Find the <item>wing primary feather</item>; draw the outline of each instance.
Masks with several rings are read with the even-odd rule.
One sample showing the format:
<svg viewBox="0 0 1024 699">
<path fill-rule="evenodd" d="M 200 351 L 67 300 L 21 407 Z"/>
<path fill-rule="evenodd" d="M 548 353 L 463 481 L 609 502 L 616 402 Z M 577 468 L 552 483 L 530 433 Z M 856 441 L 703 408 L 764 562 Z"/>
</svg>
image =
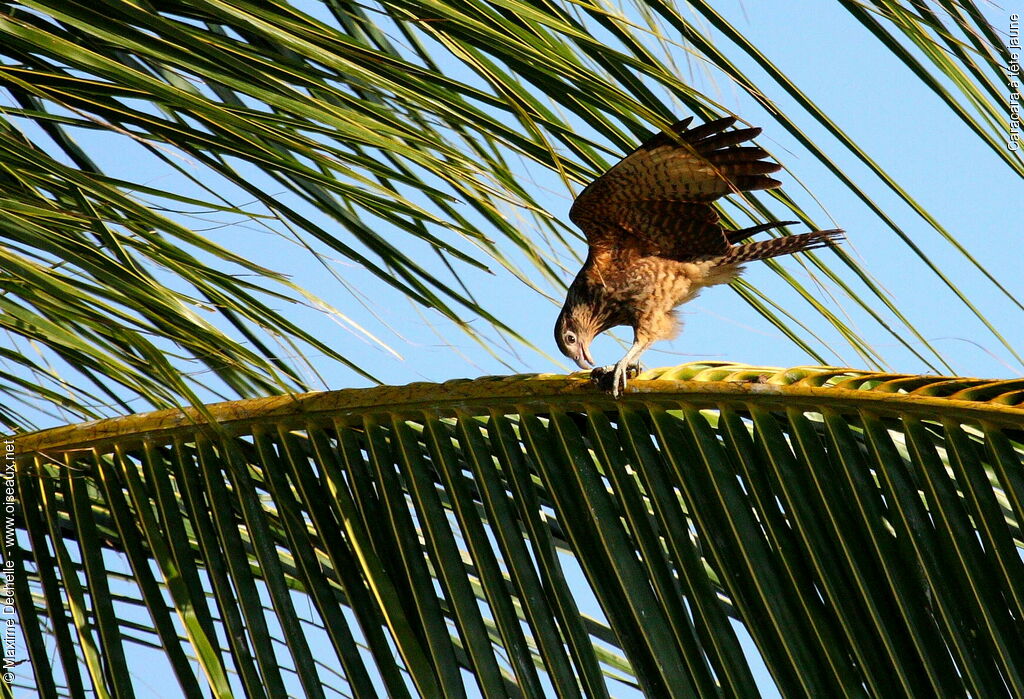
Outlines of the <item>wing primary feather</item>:
<svg viewBox="0 0 1024 699">
<path fill-rule="evenodd" d="M 703 124 L 685 132 L 685 138 L 689 143 L 693 144 L 707 137 L 724 130 L 736 122 L 737 118 L 733 116 L 728 116 L 714 121 Z"/>
<path fill-rule="evenodd" d="M 720 149 L 747 141 L 757 137 L 763 130 L 759 128 L 745 128 L 711 135 L 694 144 L 702 151 L 707 151 Z"/>
<path fill-rule="evenodd" d="M 733 163 L 718 163 L 711 159 L 712 164 L 715 164 L 721 174 L 732 177 L 734 175 L 763 175 L 777 172 L 782 169 L 782 166 L 776 163 L 758 160 L 737 162 Z"/>
<path fill-rule="evenodd" d="M 757 160 L 769 157 L 770 154 L 765 150 L 756 146 L 748 146 L 746 147 L 737 147 L 724 149 L 716 151 L 708 155 L 709 159 L 713 158 L 715 162 L 734 162 L 748 160 Z"/>
<path fill-rule="evenodd" d="M 693 116 L 690 116 L 678 121 L 671 126 L 670 130 L 675 133 L 683 133 L 693 120 Z"/>
<path fill-rule="evenodd" d="M 773 178 L 767 177 L 763 175 L 741 175 L 730 179 L 735 187 L 741 191 L 754 191 L 772 189 L 777 188 L 782 186 L 782 182 Z"/>
<path fill-rule="evenodd" d="M 694 117 L 687 117 L 670 126 L 667 134 L 665 130 L 654 133 L 642 142 L 643 143 L 630 154 L 641 151 L 650 151 L 663 146 L 678 145 L 678 140 L 685 135 L 685 130 L 692 121 Z"/>
</svg>

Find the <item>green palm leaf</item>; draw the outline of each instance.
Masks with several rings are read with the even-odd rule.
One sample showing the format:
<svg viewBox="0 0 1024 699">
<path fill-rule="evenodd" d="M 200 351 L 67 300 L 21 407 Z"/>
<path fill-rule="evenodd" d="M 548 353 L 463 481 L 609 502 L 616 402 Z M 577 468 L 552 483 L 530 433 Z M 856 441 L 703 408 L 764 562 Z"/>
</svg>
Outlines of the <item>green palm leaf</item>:
<svg viewBox="0 0 1024 699">
<path fill-rule="evenodd" d="M 39 432 L 17 439 L 18 541 L 3 552 L 16 573 L 14 593 L 39 693 L 127 694 L 144 679 L 130 660 L 142 646 L 155 649 L 186 695 L 366 695 L 605 696 L 635 688 L 650 696 L 758 695 L 772 685 L 752 668 L 762 661 L 783 695 L 918 694 L 997 696 L 1024 692 L 1019 617 L 1024 612 L 1021 519 L 1024 503 L 1021 383 L 806 367 L 783 370 L 705 363 L 647 372 L 623 400 L 613 401 L 582 378 L 546 375 L 319 393 L 208 406 L 218 428 L 210 430 L 199 411 L 167 411 Z M 585 609 L 586 588 L 597 608 Z"/>
</svg>

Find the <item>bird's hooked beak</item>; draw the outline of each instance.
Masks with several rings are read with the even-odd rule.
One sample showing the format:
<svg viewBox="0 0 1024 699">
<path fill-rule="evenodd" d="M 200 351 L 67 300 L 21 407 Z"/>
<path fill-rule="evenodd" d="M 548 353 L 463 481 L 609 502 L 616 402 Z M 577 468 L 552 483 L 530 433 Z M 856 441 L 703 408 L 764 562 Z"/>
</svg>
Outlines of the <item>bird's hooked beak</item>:
<svg viewBox="0 0 1024 699">
<path fill-rule="evenodd" d="M 573 358 L 576 363 L 581 369 L 586 370 L 593 369 L 595 365 L 589 350 L 589 343 L 584 344 L 581 342 L 579 354 Z"/>
</svg>

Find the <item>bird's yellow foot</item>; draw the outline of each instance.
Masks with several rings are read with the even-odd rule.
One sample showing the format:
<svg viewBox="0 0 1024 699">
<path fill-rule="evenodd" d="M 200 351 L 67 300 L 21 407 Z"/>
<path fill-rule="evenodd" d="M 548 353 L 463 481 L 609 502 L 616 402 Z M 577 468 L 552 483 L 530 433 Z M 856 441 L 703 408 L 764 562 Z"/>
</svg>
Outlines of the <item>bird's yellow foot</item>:
<svg viewBox="0 0 1024 699">
<path fill-rule="evenodd" d="M 624 392 L 628 379 L 636 378 L 642 372 L 642 367 L 639 363 L 635 363 L 627 365 L 622 362 L 604 367 L 597 367 L 592 370 L 591 379 L 601 389 L 612 393 L 613 397 L 617 398 Z"/>
</svg>

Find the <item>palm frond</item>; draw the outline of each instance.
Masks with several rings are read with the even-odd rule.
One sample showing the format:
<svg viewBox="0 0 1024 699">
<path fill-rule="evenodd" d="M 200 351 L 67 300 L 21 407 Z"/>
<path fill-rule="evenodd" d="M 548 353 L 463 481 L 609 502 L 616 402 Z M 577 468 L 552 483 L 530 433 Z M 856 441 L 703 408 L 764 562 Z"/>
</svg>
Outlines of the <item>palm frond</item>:
<svg viewBox="0 0 1024 699">
<path fill-rule="evenodd" d="M 888 374 L 818 366 L 784 370 L 702 362 L 646 373 L 619 402 L 594 389 L 585 378 L 543 375 L 308 394 L 207 406 L 220 428 L 210 431 L 199 410 L 167 411 L 39 432 L 16 440 L 18 516 L 15 543 L 3 552 L 16 573 L 14 593 L 36 679 L 19 674 L 18 688 L 52 694 L 123 693 L 143 679 L 130 659 L 144 647 L 154 649 L 186 693 L 421 696 L 504 695 L 608 696 L 633 688 L 649 695 L 755 695 L 771 686 L 751 668 L 762 661 L 784 695 L 915 694 L 994 696 L 1024 692 L 1019 617 L 1024 612 L 1022 382 Z"/>
</svg>

